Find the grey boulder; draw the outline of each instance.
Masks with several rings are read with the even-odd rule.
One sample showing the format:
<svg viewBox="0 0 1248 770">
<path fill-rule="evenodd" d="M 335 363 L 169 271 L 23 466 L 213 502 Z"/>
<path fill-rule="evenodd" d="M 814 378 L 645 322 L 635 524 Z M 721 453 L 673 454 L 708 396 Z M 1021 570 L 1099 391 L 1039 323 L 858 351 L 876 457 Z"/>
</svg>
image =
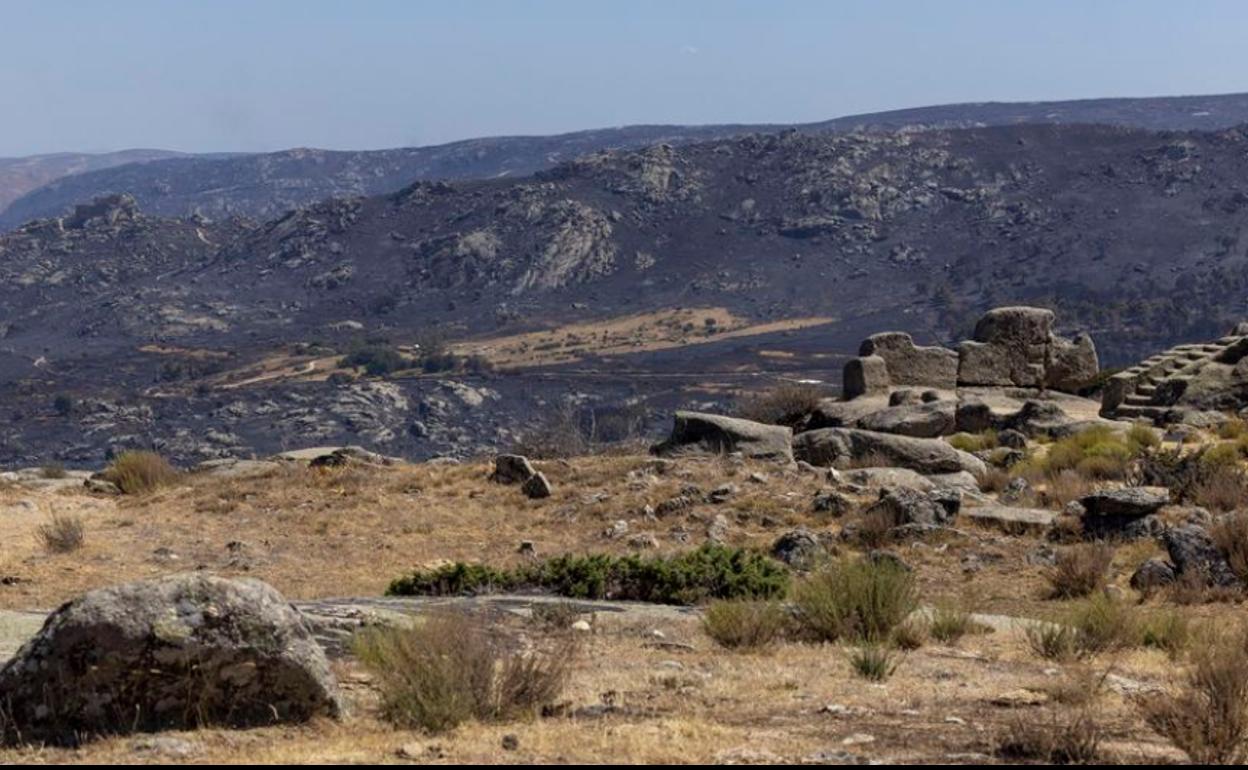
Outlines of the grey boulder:
<svg viewBox="0 0 1248 770">
<path fill-rule="evenodd" d="M 939 439 L 910 437 L 851 428 L 827 428 L 800 433 L 794 440 L 793 447 L 796 458 L 817 466 L 847 468 L 864 460 L 881 461 L 872 464 L 906 468 L 924 474 L 939 474 L 965 471 L 980 477 L 986 470 L 985 464 L 973 455 L 956 449 Z"/>
<path fill-rule="evenodd" d="M 793 462 L 792 430 L 785 426 L 770 425 L 732 417 L 684 411 L 675 412 L 673 430 L 668 439 L 652 447 L 651 452 L 662 457 L 686 454 L 723 454 L 738 452 L 749 458 Z"/>
<path fill-rule="evenodd" d="M 336 683 L 325 656 L 299 613 L 270 585 L 251 579 L 230 580 L 199 574 L 179 574 L 95 590 L 60 607 L 0 671 L 0 687 L 9 719 L 4 722 L 6 741 L 74 742 L 99 734 L 194 728 L 204 724 L 250 726 L 305 721 L 316 716 L 340 716 L 342 707 Z"/>
</svg>

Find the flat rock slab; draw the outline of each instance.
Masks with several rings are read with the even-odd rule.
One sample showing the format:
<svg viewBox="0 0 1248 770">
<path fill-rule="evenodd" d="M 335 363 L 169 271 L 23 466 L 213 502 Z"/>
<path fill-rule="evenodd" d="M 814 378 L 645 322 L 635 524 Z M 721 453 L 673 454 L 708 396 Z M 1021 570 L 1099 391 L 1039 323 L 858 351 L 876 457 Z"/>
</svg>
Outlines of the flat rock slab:
<svg viewBox="0 0 1248 770">
<path fill-rule="evenodd" d="M 1049 510 L 993 505 L 963 509 L 962 514 L 976 523 L 999 527 L 1012 531 L 1017 529 L 1040 530 L 1048 529 L 1057 518 L 1057 514 Z"/>
</svg>

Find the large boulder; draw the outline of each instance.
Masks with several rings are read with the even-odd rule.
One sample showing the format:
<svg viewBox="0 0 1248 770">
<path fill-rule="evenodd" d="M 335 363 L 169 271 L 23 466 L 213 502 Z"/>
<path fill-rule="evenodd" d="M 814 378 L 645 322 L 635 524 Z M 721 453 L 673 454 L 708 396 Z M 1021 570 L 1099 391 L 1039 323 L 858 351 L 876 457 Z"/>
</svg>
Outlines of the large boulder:
<svg viewBox="0 0 1248 770">
<path fill-rule="evenodd" d="M 792 430 L 785 426 L 768 425 L 738 418 L 684 411 L 675 412 L 673 430 L 668 439 L 652 447 L 651 452 L 662 457 L 686 454 L 721 454 L 740 452 L 749 458 L 793 461 Z"/>
<path fill-rule="evenodd" d="M 794 454 L 797 458 L 813 465 L 840 468 L 847 468 L 865 461 L 877 461 L 876 464 L 906 468 L 925 474 L 939 474 L 965 471 L 980 477 L 986 470 L 985 463 L 972 455 L 956 449 L 939 439 L 917 438 L 850 428 L 827 428 L 800 433 L 793 441 Z"/>
<path fill-rule="evenodd" d="M 1050 342 L 1049 353 L 1045 377 L 1045 387 L 1055 390 L 1073 393 L 1091 384 L 1096 378 L 1099 372 L 1099 359 L 1094 343 L 1087 333 L 1079 333 L 1072 341 L 1053 336 Z"/>
<path fill-rule="evenodd" d="M 887 395 L 892 385 L 885 359 L 876 355 L 851 358 L 843 368 L 842 395 L 846 400 L 871 395 Z"/>
<path fill-rule="evenodd" d="M 921 386 L 949 390 L 956 388 L 958 372 L 958 356 L 955 351 L 937 346 L 917 346 L 909 334 L 902 332 L 885 332 L 870 336 L 860 345 L 859 357 L 876 356 L 884 360 L 890 385 L 905 386 Z"/>
<path fill-rule="evenodd" d="M 903 487 L 881 489 L 878 501 L 868 509 L 868 513 L 878 513 L 884 515 L 895 526 L 911 525 L 944 526 L 952 522 L 960 509 L 961 495 L 956 492 L 945 490 L 923 492 Z"/>
<path fill-rule="evenodd" d="M 955 415 L 957 402 L 950 400 L 889 407 L 867 415 L 856 421 L 856 426 L 866 430 L 923 438 L 935 438 L 956 433 Z"/>
<path fill-rule="evenodd" d="M 54 611 L 41 630 L 0 671 L 0 695 L 4 700 L 4 739 L 64 743 L 106 733 L 194 728 L 202 724 L 245 726 L 304 721 L 317 716 L 339 716 L 343 707 L 324 653 L 312 637 L 300 613 L 269 585 L 252 579 L 231 580 L 200 574 L 179 574 L 92 591 Z"/>
<path fill-rule="evenodd" d="M 1162 536 L 1162 541 L 1175 568 L 1177 575 L 1201 581 L 1214 586 L 1227 587 L 1239 585 L 1239 581 L 1223 554 L 1216 546 L 1208 531 L 1195 523 L 1169 529 Z"/>
<path fill-rule="evenodd" d="M 1140 518 L 1154 513 L 1169 502 L 1169 492 L 1163 487 L 1127 487 L 1119 489 L 1095 491 L 1079 500 L 1086 511 L 1085 516 L 1102 516 Z"/>
<path fill-rule="evenodd" d="M 1044 386 L 1047 355 L 1054 317 L 1051 310 L 1029 307 L 1004 307 L 990 310 L 977 323 L 972 340 L 962 343 L 959 349 L 958 383 L 965 385 L 1040 387 Z"/>
</svg>

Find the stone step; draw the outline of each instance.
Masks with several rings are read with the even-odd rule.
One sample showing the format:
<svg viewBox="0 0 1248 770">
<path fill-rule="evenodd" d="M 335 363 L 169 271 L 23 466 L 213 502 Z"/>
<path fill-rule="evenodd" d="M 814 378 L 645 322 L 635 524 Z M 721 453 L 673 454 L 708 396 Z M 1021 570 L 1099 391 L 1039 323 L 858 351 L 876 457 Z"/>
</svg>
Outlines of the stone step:
<svg viewBox="0 0 1248 770">
<path fill-rule="evenodd" d="M 1164 416 L 1166 409 L 1162 407 L 1129 405 L 1124 404 L 1116 408 L 1113 413 L 1114 417 L 1120 419 L 1129 419 L 1144 418 L 1152 420 L 1157 420 Z"/>
<path fill-rule="evenodd" d="M 1151 397 L 1156 393 L 1157 387 L 1155 383 L 1151 382 L 1142 382 L 1136 386 L 1136 394 Z"/>
<path fill-rule="evenodd" d="M 1122 403 L 1129 406 L 1147 406 L 1154 405 L 1152 397 L 1148 395 L 1133 394 L 1127 396 Z"/>
</svg>

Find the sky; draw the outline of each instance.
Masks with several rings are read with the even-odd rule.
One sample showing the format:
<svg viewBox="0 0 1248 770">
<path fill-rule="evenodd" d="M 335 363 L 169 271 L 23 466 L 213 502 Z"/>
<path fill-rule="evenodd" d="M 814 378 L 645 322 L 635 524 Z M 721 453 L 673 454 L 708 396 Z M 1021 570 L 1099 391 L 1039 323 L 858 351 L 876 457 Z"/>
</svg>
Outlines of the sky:
<svg viewBox="0 0 1248 770">
<path fill-rule="evenodd" d="M 1243 52 L 1248 30 L 1248 4 L 1239 0 L 788 0 L 45 0 L 0 0 L 0 156 L 145 147 L 189 151 L 261 151 L 303 146 L 356 150 L 434 144 L 477 136 L 548 133 L 639 123 L 808 123 L 848 114 L 943 103 L 1248 92 Z"/>
</svg>

